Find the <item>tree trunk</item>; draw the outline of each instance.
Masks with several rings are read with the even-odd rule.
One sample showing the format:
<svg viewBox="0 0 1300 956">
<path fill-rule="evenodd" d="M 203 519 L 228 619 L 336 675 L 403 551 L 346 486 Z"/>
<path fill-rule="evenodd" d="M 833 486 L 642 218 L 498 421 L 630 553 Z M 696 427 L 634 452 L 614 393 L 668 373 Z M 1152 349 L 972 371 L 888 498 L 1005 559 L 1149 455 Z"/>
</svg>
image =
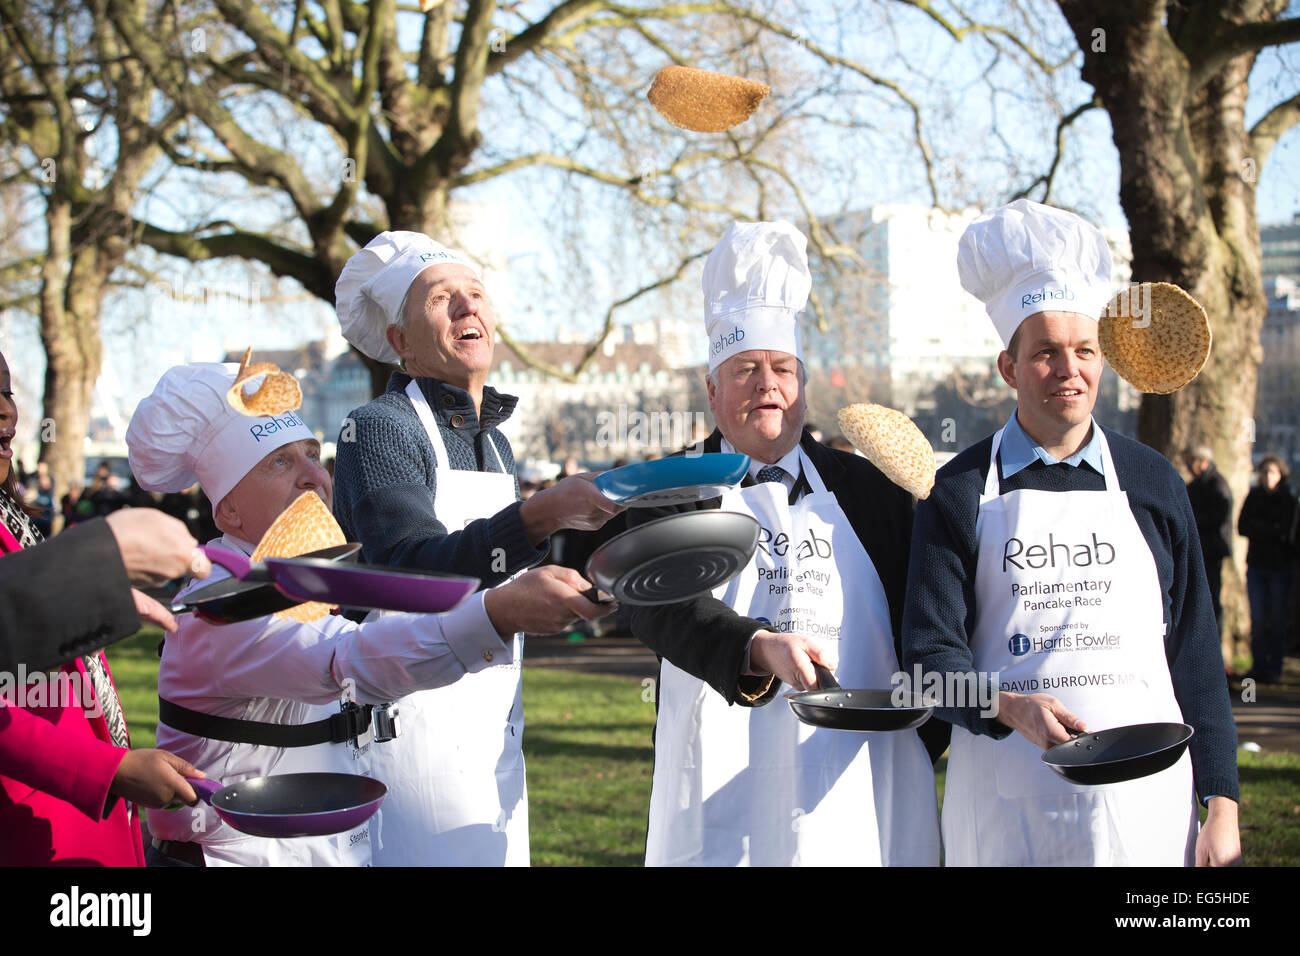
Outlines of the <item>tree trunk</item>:
<svg viewBox="0 0 1300 956">
<path fill-rule="evenodd" d="M 1083 78 L 1094 86 L 1110 116 L 1121 169 L 1120 199 L 1130 225 L 1134 281 L 1168 281 L 1183 287 L 1207 309 L 1213 335 L 1212 354 L 1197 380 L 1170 396 L 1144 395 L 1138 418 L 1139 439 L 1174 460 L 1189 445 L 1208 444 L 1240 507 L 1249 479 L 1260 333 L 1267 307 L 1261 284 L 1259 236 L 1255 210 L 1255 184 L 1243 111 L 1254 53 L 1233 57 L 1209 83 L 1188 97 L 1189 61 L 1171 40 L 1155 4 L 1061 2 L 1085 54 Z M 1224 654 L 1227 664 L 1250 632 L 1239 556 L 1235 568 L 1226 568 L 1223 580 Z M 1104 30 L 1104 49 L 1093 49 L 1097 29 Z"/>
<path fill-rule="evenodd" d="M 43 267 L 40 309 L 42 341 L 47 358 L 43 402 L 45 417 L 40 427 L 41 460 L 47 462 L 53 482 L 55 502 L 71 487 L 84 482 L 84 440 L 89 432 L 89 415 L 94 386 L 102 366 L 102 348 L 99 338 L 99 310 L 103 285 L 93 273 L 88 274 L 85 259 L 77 263 L 71 254 L 72 214 L 70 201 L 56 194 L 48 198 L 48 254 Z M 55 531 L 61 527 L 61 515 L 55 510 Z"/>
</svg>

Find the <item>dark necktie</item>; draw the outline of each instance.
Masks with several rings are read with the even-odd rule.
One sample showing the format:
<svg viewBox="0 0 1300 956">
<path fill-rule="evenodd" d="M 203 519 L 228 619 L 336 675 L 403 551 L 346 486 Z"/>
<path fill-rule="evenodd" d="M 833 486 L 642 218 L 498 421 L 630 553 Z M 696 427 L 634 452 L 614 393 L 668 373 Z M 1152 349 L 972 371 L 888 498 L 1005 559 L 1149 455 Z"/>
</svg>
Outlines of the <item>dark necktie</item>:
<svg viewBox="0 0 1300 956">
<path fill-rule="evenodd" d="M 760 483 L 776 481 L 783 483 L 787 473 L 784 469 L 776 465 L 767 465 L 760 469 L 756 476 L 756 481 Z"/>
</svg>

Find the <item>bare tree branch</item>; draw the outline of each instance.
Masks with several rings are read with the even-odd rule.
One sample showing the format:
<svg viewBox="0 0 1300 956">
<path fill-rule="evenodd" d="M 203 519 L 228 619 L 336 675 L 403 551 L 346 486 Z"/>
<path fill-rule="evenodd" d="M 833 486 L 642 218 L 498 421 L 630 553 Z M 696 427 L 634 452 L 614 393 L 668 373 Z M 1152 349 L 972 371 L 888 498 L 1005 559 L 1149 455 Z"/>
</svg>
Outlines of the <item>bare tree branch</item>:
<svg viewBox="0 0 1300 956">
<path fill-rule="evenodd" d="M 1033 189 L 1040 185 L 1044 185 L 1044 191 L 1040 201 L 1045 203 L 1049 201 L 1054 180 L 1064 155 L 1064 138 L 1067 128 L 1084 113 L 1101 106 L 1100 98 L 1095 93 L 1092 98 L 1077 107 L 1058 122 L 1055 134 L 1055 146 L 1053 158 L 1047 172 L 1038 176 L 1027 186 L 1010 197 L 1009 201 L 1024 198 L 1028 198 Z"/>
<path fill-rule="evenodd" d="M 199 237 L 186 233 L 170 232 L 149 224 L 141 224 L 140 239 L 157 251 L 195 261 L 226 257 L 236 257 L 263 262 L 277 276 L 294 278 L 315 295 L 328 302 L 333 302 L 334 273 L 309 253 L 290 249 L 268 236 L 246 231 L 234 230 L 216 235 Z"/>
<path fill-rule="evenodd" d="M 616 311 L 649 293 L 667 286 L 678 280 L 686 269 L 694 262 L 708 255 L 707 249 L 683 257 L 673 271 L 638 289 L 611 304 L 604 317 L 601 330 L 596 337 L 587 347 L 570 374 L 551 364 L 536 358 L 528 349 L 527 345 L 514 340 L 500 325 L 497 330 L 502 340 L 526 362 L 544 373 L 575 384 L 582 373 L 599 352 L 614 326 L 614 315 Z"/>
<path fill-rule="evenodd" d="M 126 0 L 107 0 L 114 25 L 155 83 L 173 99 L 200 118 L 221 140 L 241 166 L 253 176 L 273 181 L 286 193 L 304 219 L 309 220 L 319 212 L 321 205 L 297 164 L 285 154 L 262 143 L 250 136 L 220 102 L 215 90 L 202 83 L 196 87 L 184 74 L 184 63 L 177 69 L 172 60 L 166 59 L 160 46 L 153 42 Z"/>
<path fill-rule="evenodd" d="M 350 74 L 344 82 L 336 80 L 320 69 L 316 61 L 288 43 L 288 39 L 256 5 L 237 0 L 213 0 L 226 20 L 246 34 L 257 44 L 258 53 L 272 69 L 299 76 L 303 78 L 302 92 L 310 98 L 312 107 L 339 118 L 351 116 L 352 111 Z"/>
<path fill-rule="evenodd" d="M 1194 92 L 1208 82 L 1229 61 L 1242 54 L 1256 52 L 1268 46 L 1280 46 L 1300 41 L 1300 17 L 1266 22 L 1250 22 L 1238 24 L 1212 33 L 1197 31 L 1201 40 L 1196 49 L 1188 52 L 1188 61 L 1190 65 L 1189 90 Z"/>
<path fill-rule="evenodd" d="M 1262 171 L 1274 146 L 1283 133 L 1300 123 L 1300 94 L 1272 107 L 1252 128 L 1249 133 L 1249 138 L 1258 173 Z"/>
<path fill-rule="evenodd" d="M 895 0 L 895 2 L 918 9 L 936 23 L 956 41 L 961 42 L 967 35 L 976 34 L 988 38 L 996 36 L 1008 40 L 1032 61 L 1043 73 L 1052 73 L 1069 62 L 1070 57 L 1055 64 L 1049 62 L 1026 44 L 1015 32 L 999 26 L 982 24 L 977 23 L 962 10 L 954 5 L 957 11 L 966 22 L 963 26 L 957 27 L 933 8 L 929 0 Z"/>
</svg>

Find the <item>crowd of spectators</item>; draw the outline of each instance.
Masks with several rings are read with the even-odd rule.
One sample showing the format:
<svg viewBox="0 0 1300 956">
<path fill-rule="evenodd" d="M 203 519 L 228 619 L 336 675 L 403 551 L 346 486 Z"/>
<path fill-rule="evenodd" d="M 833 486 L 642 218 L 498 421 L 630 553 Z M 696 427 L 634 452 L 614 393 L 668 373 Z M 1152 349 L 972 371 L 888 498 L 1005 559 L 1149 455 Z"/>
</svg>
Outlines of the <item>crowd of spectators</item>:
<svg viewBox="0 0 1300 956">
<path fill-rule="evenodd" d="M 52 535 L 56 507 L 66 528 L 96 517 L 105 517 L 125 507 L 145 507 L 156 508 L 184 523 L 191 534 L 199 541 L 208 541 L 220 535 L 213 522 L 211 505 L 198 485 L 177 494 L 150 493 L 140 488 L 128 471 L 125 476 L 115 471 L 113 460 L 99 460 L 87 482 L 74 484 L 55 502 L 53 482 L 46 461 L 39 462 L 34 470 L 28 470 L 22 462 L 17 462 L 18 487 L 23 503 L 34 510 L 32 522 L 44 537 Z"/>
</svg>

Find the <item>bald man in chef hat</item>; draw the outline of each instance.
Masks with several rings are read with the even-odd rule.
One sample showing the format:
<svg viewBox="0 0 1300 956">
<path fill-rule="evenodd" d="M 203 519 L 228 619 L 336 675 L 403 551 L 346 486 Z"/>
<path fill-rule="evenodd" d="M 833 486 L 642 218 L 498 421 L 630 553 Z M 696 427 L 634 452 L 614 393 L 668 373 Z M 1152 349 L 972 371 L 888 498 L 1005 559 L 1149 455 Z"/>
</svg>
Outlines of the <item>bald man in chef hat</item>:
<svg viewBox="0 0 1300 956">
<path fill-rule="evenodd" d="M 1112 296 L 1110 248 L 1101 232 L 1071 212 L 1020 199 L 972 222 L 959 242 L 958 267 L 964 288 L 980 299 L 1004 344 L 997 367 L 1017 397 L 1017 409 L 1004 428 L 958 455 L 939 472 L 932 494 L 918 505 L 903 626 L 905 668 L 974 692 L 950 697 L 937 715 L 954 724 L 943 810 L 944 858 L 951 865 L 1172 865 L 1239 862 L 1235 732 L 1195 523 L 1183 482 L 1167 460 L 1150 448 L 1098 425 L 1092 417 L 1103 365 L 1097 320 Z M 1078 733 L 1147 722 L 1190 723 L 1195 730 L 1188 755 L 1161 773 L 1105 787 L 1076 786 L 1053 773 L 1041 760 L 1044 750 Z M 1198 838 L 1197 797 L 1210 808 Z"/>
<path fill-rule="evenodd" d="M 628 513 L 630 525 L 675 512 L 714 508 L 751 515 L 761 524 L 757 552 L 742 573 L 707 597 L 668 606 L 634 608 L 633 633 L 661 656 L 654 777 L 647 840 L 647 865 L 936 865 L 940 854 L 932 762 L 916 730 L 866 736 L 801 723 L 777 693 L 816 688 L 815 661 L 833 670 L 844 687 L 889 687 L 898 668 L 897 645 L 911 525 L 911 498 L 865 459 L 817 443 L 803 426 L 806 409 L 799 318 L 812 287 L 804 236 L 788 222 L 733 223 L 707 260 L 703 276 L 705 330 L 709 345 L 708 393 L 717 428 L 695 452 L 740 452 L 751 459 L 741 487 L 695 506 Z"/>
<path fill-rule="evenodd" d="M 373 360 L 400 364 L 382 395 L 350 414 L 337 444 L 335 513 L 348 538 L 361 542 L 366 561 L 422 570 L 472 575 L 491 587 L 546 559 L 551 534 L 562 529 L 595 530 L 622 509 L 597 491 L 588 474 L 569 477 L 521 502 L 512 449 L 499 427 L 513 412 L 517 399 L 486 385 L 496 334 L 496 316 L 480 274 L 467 257 L 419 233 L 383 232 L 347 262 L 336 286 L 336 306 L 345 338 Z M 377 865 L 526 865 L 529 861 L 526 785 L 522 752 L 521 633 L 514 655 L 456 685 L 409 696 L 401 702 L 405 738 L 375 756 L 373 772 L 389 786 L 385 843 L 374 859 Z M 589 583 L 572 570 L 550 566 L 557 607 L 590 620 L 611 610 L 581 596 Z"/>
<path fill-rule="evenodd" d="M 358 772 L 366 767 L 368 738 L 380 729 L 373 708 L 415 690 L 445 685 L 512 656 L 512 644 L 503 638 L 524 627 L 564 625 L 576 618 L 554 599 L 559 583 L 540 570 L 490 592 L 481 592 L 444 615 L 397 614 L 360 625 L 334 614 L 306 624 L 267 616 L 220 626 L 187 615 L 165 643 L 159 671 L 159 743 L 227 784 L 252 776 L 298 771 Z M 239 371 L 235 364 L 192 364 L 171 368 L 135 410 L 126 434 L 131 469 L 142 488 L 171 493 L 198 483 L 212 502 L 215 522 L 224 535 L 212 544 L 249 555 L 276 517 L 304 492 L 314 492 L 329 506 L 333 483 L 320 461 L 320 444 L 295 411 L 267 418 L 240 415 L 225 398 Z M 269 840 L 234 832 L 204 803 L 189 811 L 154 813 L 149 823 L 155 838 L 150 860 L 159 865 L 365 865 L 371 861 L 368 824 L 336 837 Z M 218 582 L 227 573 L 217 568 L 203 585 Z M 339 721 L 341 699 L 348 717 Z"/>
</svg>

